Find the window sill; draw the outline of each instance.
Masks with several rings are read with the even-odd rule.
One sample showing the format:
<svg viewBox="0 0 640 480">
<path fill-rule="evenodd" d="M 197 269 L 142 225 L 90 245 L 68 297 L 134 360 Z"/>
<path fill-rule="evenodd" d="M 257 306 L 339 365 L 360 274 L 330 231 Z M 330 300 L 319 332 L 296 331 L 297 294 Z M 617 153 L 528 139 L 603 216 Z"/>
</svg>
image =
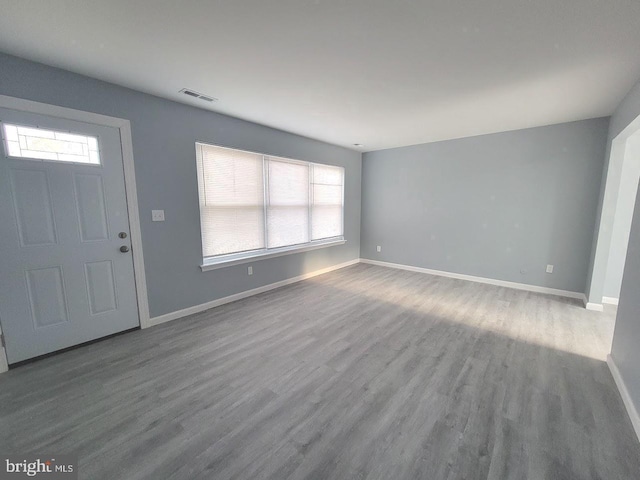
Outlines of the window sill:
<svg viewBox="0 0 640 480">
<path fill-rule="evenodd" d="M 255 261 L 267 259 L 287 255 L 305 252 L 318 249 L 346 244 L 346 239 L 331 239 L 333 240 L 319 242 L 300 246 L 283 247 L 277 249 L 273 249 L 267 252 L 262 251 L 257 253 L 250 253 L 239 257 L 235 255 L 231 258 L 220 258 L 213 260 L 205 260 L 200 267 L 203 272 L 238 265 Z"/>
</svg>

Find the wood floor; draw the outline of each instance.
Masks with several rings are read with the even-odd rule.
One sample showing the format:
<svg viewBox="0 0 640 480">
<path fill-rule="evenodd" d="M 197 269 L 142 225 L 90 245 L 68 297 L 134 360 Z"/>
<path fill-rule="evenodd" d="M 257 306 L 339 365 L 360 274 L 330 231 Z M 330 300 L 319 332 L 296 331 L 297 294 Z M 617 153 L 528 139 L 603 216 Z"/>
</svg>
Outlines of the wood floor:
<svg viewBox="0 0 640 480">
<path fill-rule="evenodd" d="M 613 328 L 613 315 L 587 311 L 573 300 L 360 264 L 150 329 L 134 332 L 17 368 L 0 377 L 0 452 L 72 453 L 80 457 L 80 479 L 410 479 L 640 479 L 640 447 L 606 364 Z"/>
</svg>

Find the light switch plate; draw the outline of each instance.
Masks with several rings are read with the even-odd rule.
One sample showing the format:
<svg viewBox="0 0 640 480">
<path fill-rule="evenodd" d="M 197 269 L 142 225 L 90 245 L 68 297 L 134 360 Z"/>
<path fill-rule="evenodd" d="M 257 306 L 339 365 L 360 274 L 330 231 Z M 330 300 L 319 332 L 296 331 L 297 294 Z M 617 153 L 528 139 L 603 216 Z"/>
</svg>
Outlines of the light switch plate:
<svg viewBox="0 0 640 480">
<path fill-rule="evenodd" d="M 157 222 L 161 222 L 165 221 L 164 210 L 152 210 L 152 221 Z"/>
</svg>

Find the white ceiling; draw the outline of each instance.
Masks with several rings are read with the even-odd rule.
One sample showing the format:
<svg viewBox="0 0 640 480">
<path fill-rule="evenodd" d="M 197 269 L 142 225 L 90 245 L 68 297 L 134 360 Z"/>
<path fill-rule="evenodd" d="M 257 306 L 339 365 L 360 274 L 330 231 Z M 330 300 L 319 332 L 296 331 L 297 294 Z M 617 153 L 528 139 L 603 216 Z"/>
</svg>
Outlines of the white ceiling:
<svg viewBox="0 0 640 480">
<path fill-rule="evenodd" d="M 150 93 L 340 145 L 364 144 L 365 151 L 610 115 L 640 75 L 640 0 L 429 0 L 180 0 L 0 0 L 0 50 Z M 220 99 L 211 105 L 177 93 L 184 86 Z"/>
</svg>

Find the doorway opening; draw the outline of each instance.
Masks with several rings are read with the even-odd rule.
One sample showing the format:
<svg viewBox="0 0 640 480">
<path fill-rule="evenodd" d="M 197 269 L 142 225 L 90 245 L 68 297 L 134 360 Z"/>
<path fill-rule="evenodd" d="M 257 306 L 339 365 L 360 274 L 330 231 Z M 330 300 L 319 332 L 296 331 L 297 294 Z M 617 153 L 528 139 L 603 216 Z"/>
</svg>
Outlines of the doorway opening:
<svg viewBox="0 0 640 480">
<path fill-rule="evenodd" d="M 603 304 L 617 305 L 621 287 L 631 226 L 640 177 L 640 115 L 632 122 L 613 140 L 607 170 L 605 188 L 592 272 L 588 285 L 586 307 L 591 310 L 603 311 Z"/>
</svg>

